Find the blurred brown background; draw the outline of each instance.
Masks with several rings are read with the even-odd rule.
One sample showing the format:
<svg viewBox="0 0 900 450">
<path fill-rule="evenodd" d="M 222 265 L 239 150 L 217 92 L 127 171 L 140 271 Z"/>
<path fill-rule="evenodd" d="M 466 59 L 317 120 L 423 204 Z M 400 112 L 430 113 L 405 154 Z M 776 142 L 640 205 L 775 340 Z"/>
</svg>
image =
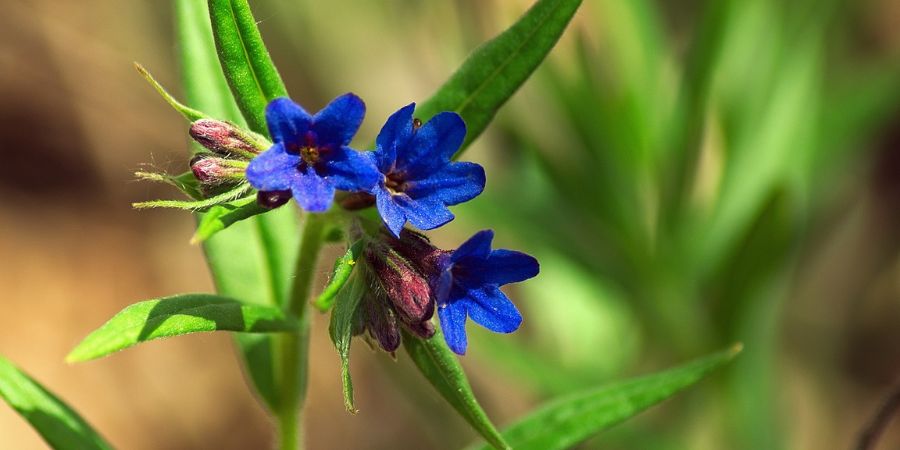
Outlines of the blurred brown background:
<svg viewBox="0 0 900 450">
<path fill-rule="evenodd" d="M 187 244 L 194 223 L 187 213 L 167 211 L 133 211 L 130 202 L 175 196 L 168 188 L 133 181 L 132 173 L 146 165 L 175 172 L 186 168 L 187 126 L 132 69 L 132 60 L 142 62 L 164 85 L 179 93 L 170 4 L 131 0 L 2 0 L 0 20 L 0 291 L 0 352 L 66 400 L 118 448 L 129 449 L 262 448 L 272 444 L 272 426 L 243 383 L 229 335 L 206 334 L 153 342 L 98 361 L 69 366 L 62 359 L 80 339 L 129 303 L 179 292 L 210 291 L 212 287 L 199 248 Z M 900 261 L 896 260 L 900 219 L 900 168 L 897 131 L 885 130 L 873 139 L 882 150 L 872 164 L 851 179 L 829 222 L 813 239 L 822 244 L 806 257 L 794 301 L 787 305 L 786 359 L 804 355 L 815 362 L 817 348 L 844 359 L 843 371 L 827 375 L 842 389 L 831 397 L 807 386 L 808 373 L 798 370 L 788 380 L 797 448 L 845 448 L 900 372 Z M 332 2 L 274 0 L 252 2 L 263 33 L 303 26 L 294 41 L 269 42 L 274 58 L 296 100 L 314 110 L 339 93 L 351 90 L 368 100 L 368 117 L 359 135 L 360 142 L 371 142 L 385 116 L 408 101 L 426 97 L 478 41 L 499 31 L 531 2 L 509 1 L 374 2 L 345 0 Z M 309 448 L 442 448 L 465 444 L 474 436 L 422 383 L 403 358 L 397 364 L 354 346 L 354 370 L 360 413 L 354 417 L 343 412 L 336 355 L 325 333 L 327 322 L 320 316 L 314 326 L 307 424 Z M 530 407 L 534 401 L 480 367 L 472 367 L 473 382 L 489 413 L 502 425 Z M 859 24 L 873 49 L 900 49 L 900 1 L 872 0 Z M 44 449 L 39 436 L 10 409 L 0 404 L 0 449 Z M 466 157 L 490 166 L 493 156 L 486 149 L 504 144 L 489 131 Z M 470 230 L 453 224 L 437 242 L 458 243 Z M 895 424 L 880 448 L 900 447 L 900 431 Z M 430 405 L 415 404 L 401 390 L 421 390 Z M 302 24 L 286 13 L 293 7 L 306 9 Z M 509 108 L 523 108 L 528 89 Z M 392 20 L 368 20 L 374 13 Z M 842 424 L 826 431 L 823 424 Z M 470 11 L 463 21 L 458 11 Z"/>
</svg>

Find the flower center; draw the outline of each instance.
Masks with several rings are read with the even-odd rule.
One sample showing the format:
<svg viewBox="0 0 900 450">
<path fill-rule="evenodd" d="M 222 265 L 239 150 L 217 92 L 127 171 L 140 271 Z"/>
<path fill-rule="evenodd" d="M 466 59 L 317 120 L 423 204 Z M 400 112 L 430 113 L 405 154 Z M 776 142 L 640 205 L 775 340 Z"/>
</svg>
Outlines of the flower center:
<svg viewBox="0 0 900 450">
<path fill-rule="evenodd" d="M 405 191 L 408 186 L 403 173 L 392 172 L 387 174 L 385 178 L 385 186 L 393 195 L 399 194 Z"/>
<path fill-rule="evenodd" d="M 315 166 L 320 159 L 321 155 L 320 149 L 311 142 L 305 144 L 307 145 L 302 145 L 295 143 L 290 143 L 286 144 L 287 150 L 290 153 L 299 155 L 304 163 L 309 166 Z"/>
<path fill-rule="evenodd" d="M 305 146 L 300 149 L 300 155 L 303 160 L 309 165 L 314 165 L 318 162 L 320 157 L 320 153 L 318 148 L 313 146 Z"/>
</svg>

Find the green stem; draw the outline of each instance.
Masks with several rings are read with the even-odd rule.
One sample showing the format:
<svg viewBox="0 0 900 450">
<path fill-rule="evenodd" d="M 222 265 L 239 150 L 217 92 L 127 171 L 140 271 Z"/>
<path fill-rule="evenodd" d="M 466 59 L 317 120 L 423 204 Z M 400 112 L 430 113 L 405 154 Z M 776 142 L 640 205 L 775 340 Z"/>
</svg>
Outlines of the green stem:
<svg viewBox="0 0 900 450">
<path fill-rule="evenodd" d="M 278 420 L 280 440 L 280 449 L 285 450 L 295 450 L 302 447 L 301 436 L 302 407 L 305 399 L 307 384 L 309 332 L 310 323 L 309 312 L 309 297 L 319 252 L 323 243 L 323 233 L 327 219 L 317 214 L 307 214 L 303 227 L 303 231 L 290 298 L 285 308 L 288 313 L 298 319 L 301 328 L 295 333 L 284 333 L 280 339 L 281 385 L 282 400 L 278 413 Z"/>
</svg>

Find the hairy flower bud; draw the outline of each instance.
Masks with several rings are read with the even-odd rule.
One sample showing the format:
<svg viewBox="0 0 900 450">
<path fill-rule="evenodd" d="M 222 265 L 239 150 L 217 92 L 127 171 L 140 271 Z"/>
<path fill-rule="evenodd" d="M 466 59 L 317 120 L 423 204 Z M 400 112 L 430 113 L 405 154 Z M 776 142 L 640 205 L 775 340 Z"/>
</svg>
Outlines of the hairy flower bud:
<svg viewBox="0 0 900 450">
<path fill-rule="evenodd" d="M 382 242 L 372 242 L 365 251 L 365 259 L 378 284 L 396 312 L 399 320 L 412 331 L 421 336 L 427 338 L 434 334 L 434 328 L 427 325 L 434 313 L 434 302 L 428 278 L 420 272 L 416 266 L 395 249 Z"/>
<path fill-rule="evenodd" d="M 373 293 L 367 293 L 362 297 L 357 316 L 357 321 L 353 330 L 355 335 L 362 334 L 367 331 L 370 338 L 378 344 L 385 352 L 392 353 L 398 349 L 401 342 L 401 337 L 396 315 L 387 303 L 387 299 L 380 295 Z"/>
<path fill-rule="evenodd" d="M 267 146 L 250 134 L 229 123 L 211 119 L 199 119 L 192 124 L 189 132 L 192 138 L 209 150 L 217 154 L 225 156 L 240 156 L 250 160 Z"/>
<path fill-rule="evenodd" d="M 244 174 L 245 168 L 231 160 L 207 155 L 196 155 L 190 162 L 191 171 L 197 180 L 206 185 L 216 185 L 232 181 L 236 181 L 242 178 Z"/>
<path fill-rule="evenodd" d="M 439 274 L 440 270 L 438 266 L 441 257 L 450 253 L 432 245 L 426 236 L 408 229 L 404 229 L 401 233 L 399 239 L 385 232 L 382 237 L 391 247 L 415 266 L 417 270 L 421 273 L 430 281 Z"/>
</svg>

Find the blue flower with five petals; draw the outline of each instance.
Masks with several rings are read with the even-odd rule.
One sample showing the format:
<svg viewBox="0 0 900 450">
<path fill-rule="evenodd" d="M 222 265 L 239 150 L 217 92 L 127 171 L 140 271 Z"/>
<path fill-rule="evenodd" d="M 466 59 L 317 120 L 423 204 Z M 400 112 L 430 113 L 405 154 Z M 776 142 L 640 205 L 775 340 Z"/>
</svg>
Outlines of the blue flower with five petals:
<svg viewBox="0 0 900 450">
<path fill-rule="evenodd" d="M 310 115 L 299 105 L 287 98 L 277 98 L 269 103 L 265 112 L 267 124 L 275 145 L 251 161 L 246 171 L 246 177 L 252 186 L 262 192 L 275 191 L 290 191 L 302 208 L 312 212 L 323 212 L 330 207 L 336 189 L 351 191 L 369 191 L 377 181 L 379 175 L 369 158 L 347 146 L 357 131 L 365 114 L 365 103 L 354 94 L 348 93 L 335 99 L 315 115 Z"/>
<path fill-rule="evenodd" d="M 383 127 L 376 140 L 376 149 L 370 156 L 381 175 L 371 192 L 375 195 L 377 208 L 387 228 L 398 238 L 406 222 L 422 230 L 432 230 L 450 221 L 455 217 L 446 207 L 470 200 L 482 192 L 485 184 L 485 172 L 479 164 L 465 162 L 452 162 L 451 159 L 463 142 L 466 132 L 465 123 L 457 113 L 443 112 L 436 115 L 423 125 L 413 118 L 415 102 L 392 114 Z"/>
<path fill-rule="evenodd" d="M 515 306 L 498 286 L 526 280 L 538 275 L 539 265 L 536 259 L 524 253 L 502 249 L 491 250 L 493 231 L 485 230 L 477 233 L 457 249 L 442 256 L 437 268 L 439 272 L 435 288 L 439 319 L 445 340 L 452 351 L 461 355 L 465 353 L 467 345 L 465 326 L 467 317 L 490 330 L 501 333 L 510 333 L 517 330 L 523 319 Z"/>
</svg>

